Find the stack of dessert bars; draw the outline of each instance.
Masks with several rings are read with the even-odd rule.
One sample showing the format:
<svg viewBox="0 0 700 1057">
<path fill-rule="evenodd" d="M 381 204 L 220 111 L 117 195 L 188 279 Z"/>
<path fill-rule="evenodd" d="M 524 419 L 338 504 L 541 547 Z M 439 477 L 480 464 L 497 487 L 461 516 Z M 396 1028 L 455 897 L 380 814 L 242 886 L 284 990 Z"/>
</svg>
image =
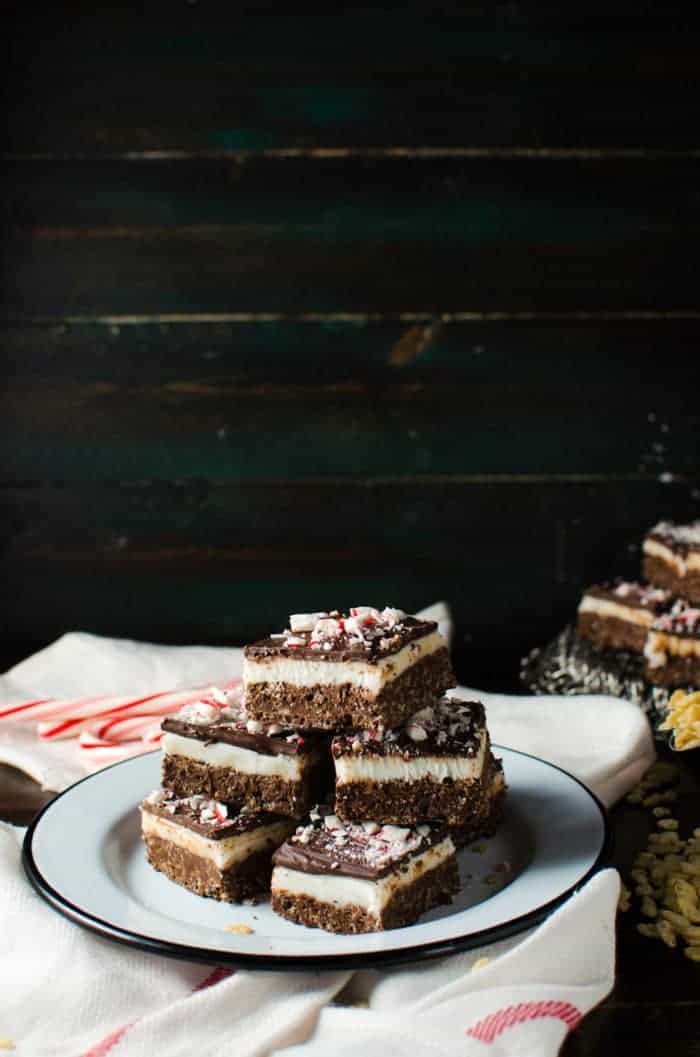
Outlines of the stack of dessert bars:
<svg viewBox="0 0 700 1057">
<path fill-rule="evenodd" d="M 234 902 L 271 896 L 272 910 L 292 922 L 342 933 L 376 931 L 410 924 L 431 907 L 450 901 L 460 888 L 456 848 L 496 829 L 505 789 L 502 767 L 492 754 L 482 703 L 443 696 L 455 683 L 446 643 L 434 622 L 420 620 L 397 609 L 362 606 L 343 612 L 292 614 L 288 629 L 245 648 L 243 693 L 214 690 L 162 722 L 162 786 L 141 803 L 142 829 L 149 862 L 171 880 L 201 895 Z"/>
<path fill-rule="evenodd" d="M 700 520 L 685 525 L 662 520 L 647 533 L 643 542 L 643 574 L 648 583 L 621 580 L 595 585 L 585 590 L 578 609 L 577 634 L 605 650 L 635 654 L 643 661 L 643 675 L 647 683 L 660 688 L 700 688 Z"/>
</svg>

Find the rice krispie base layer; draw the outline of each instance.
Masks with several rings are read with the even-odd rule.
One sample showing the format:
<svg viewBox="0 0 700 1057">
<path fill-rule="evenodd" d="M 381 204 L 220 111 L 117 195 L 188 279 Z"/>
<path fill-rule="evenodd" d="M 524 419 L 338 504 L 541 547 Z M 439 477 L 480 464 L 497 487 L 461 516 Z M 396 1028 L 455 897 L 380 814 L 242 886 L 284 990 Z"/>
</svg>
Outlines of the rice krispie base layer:
<svg viewBox="0 0 700 1057">
<path fill-rule="evenodd" d="M 482 834 L 491 814 L 493 769 L 496 765 L 490 759 L 478 779 L 436 781 L 428 777 L 409 782 L 401 780 L 373 781 L 369 780 L 346 783 L 336 786 L 335 811 L 344 820 L 371 819 L 383 824 L 410 826 L 426 822 L 441 821 L 450 826 L 463 827 L 474 835 L 464 839 L 473 839 Z"/>
<path fill-rule="evenodd" d="M 689 571 L 680 576 L 673 566 L 657 556 L 645 555 L 643 566 L 644 577 L 652 583 L 668 590 L 675 596 L 684 598 L 695 604 L 700 604 L 700 572 L 694 571 Z"/>
<path fill-rule="evenodd" d="M 158 836 L 150 835 L 144 838 L 148 861 L 153 868 L 162 873 L 171 880 L 198 895 L 228 902 L 235 902 L 262 897 L 269 889 L 272 869 L 271 860 L 273 848 L 251 854 L 243 863 L 222 871 L 211 861 Z"/>
<path fill-rule="evenodd" d="M 607 648 L 627 650 L 642 654 L 645 645 L 647 630 L 646 626 L 639 626 L 622 619 L 590 613 L 582 613 L 578 615 L 577 626 L 577 631 L 580 636 Z"/>
<path fill-rule="evenodd" d="M 700 687 L 700 658 L 694 657 L 679 657 L 669 656 L 665 664 L 658 667 L 647 665 L 645 672 L 645 676 L 648 681 L 656 686 L 672 689 L 676 688 L 687 689 Z"/>
<path fill-rule="evenodd" d="M 341 728 L 369 728 L 399 726 L 426 703 L 439 697 L 448 689 L 456 685 L 447 648 L 442 647 L 418 661 L 389 683 L 376 695 L 349 682 L 338 685 L 323 684 L 301 687 L 286 683 L 254 683 L 246 687 L 246 708 L 249 716 L 264 723 L 277 723 L 301 729 L 331 730 Z"/>
<path fill-rule="evenodd" d="M 377 915 L 370 913 L 360 906 L 349 904 L 341 906 L 323 902 L 307 895 L 281 891 L 272 893 L 272 909 L 282 917 L 299 924 L 337 933 L 364 933 L 404 927 L 415 923 L 421 915 L 436 906 L 450 902 L 460 887 L 456 858 L 453 854 L 449 859 L 423 874 L 412 884 L 396 891 Z"/>
<path fill-rule="evenodd" d="M 461 849 L 466 845 L 480 839 L 491 837 L 495 834 L 501 823 L 505 804 L 506 787 L 504 782 L 496 792 L 492 794 L 486 814 L 482 817 L 474 817 L 459 825 L 450 825 L 448 830 L 456 848 Z"/>
<path fill-rule="evenodd" d="M 162 759 L 162 784 L 181 798 L 201 794 L 221 801 L 244 803 L 249 809 L 286 815 L 300 819 L 321 796 L 320 779 L 323 769 L 318 755 L 305 757 L 303 761 L 302 778 L 298 781 L 290 781 L 275 775 L 249 774 L 237 771 L 232 767 L 212 765 L 181 756 L 167 754 Z"/>
</svg>

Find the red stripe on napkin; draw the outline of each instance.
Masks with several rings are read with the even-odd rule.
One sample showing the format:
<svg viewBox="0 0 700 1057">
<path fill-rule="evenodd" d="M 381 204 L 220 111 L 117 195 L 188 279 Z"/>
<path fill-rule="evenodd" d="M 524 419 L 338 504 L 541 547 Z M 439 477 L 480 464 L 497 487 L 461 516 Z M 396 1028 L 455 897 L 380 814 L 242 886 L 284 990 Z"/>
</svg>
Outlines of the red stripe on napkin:
<svg viewBox="0 0 700 1057">
<path fill-rule="evenodd" d="M 500 1010 L 479 1021 L 467 1030 L 466 1034 L 483 1042 L 490 1043 L 505 1030 L 515 1025 L 536 1019 L 550 1017 L 562 1020 L 570 1032 L 582 1018 L 582 1014 L 575 1006 L 565 1001 L 544 1001 L 523 1003 Z"/>
<path fill-rule="evenodd" d="M 78 1057 L 105 1057 L 111 1050 L 123 1037 L 131 1027 L 138 1023 L 141 1018 L 127 1023 L 116 1030 Z M 198 984 L 192 988 L 192 994 L 205 990 L 231 977 L 238 970 L 216 967 Z"/>
</svg>

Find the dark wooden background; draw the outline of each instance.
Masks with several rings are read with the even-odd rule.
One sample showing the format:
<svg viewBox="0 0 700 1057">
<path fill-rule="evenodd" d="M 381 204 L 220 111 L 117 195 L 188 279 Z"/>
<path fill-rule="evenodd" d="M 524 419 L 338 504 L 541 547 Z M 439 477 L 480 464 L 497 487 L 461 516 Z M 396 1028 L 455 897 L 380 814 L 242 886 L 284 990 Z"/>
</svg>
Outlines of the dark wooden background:
<svg viewBox="0 0 700 1057">
<path fill-rule="evenodd" d="M 685 518 L 700 512 L 699 404 L 700 78 L 697 29 L 674 4 L 591 4 L 578 16 L 561 4 L 387 4 L 320 14 L 312 8 L 281 14 L 266 4 L 165 3 L 9 5 L 3 136 L 3 254 L 0 542 L 6 604 L 0 615 L 3 656 L 14 660 L 70 628 L 174 642 L 241 642 L 283 622 L 287 612 L 363 601 L 414 608 L 444 597 L 457 615 L 457 662 L 465 679 L 504 685 L 503 652 L 511 659 L 552 635 L 570 617 L 582 585 L 601 576 L 638 570 L 640 535 L 660 515 Z"/>
</svg>

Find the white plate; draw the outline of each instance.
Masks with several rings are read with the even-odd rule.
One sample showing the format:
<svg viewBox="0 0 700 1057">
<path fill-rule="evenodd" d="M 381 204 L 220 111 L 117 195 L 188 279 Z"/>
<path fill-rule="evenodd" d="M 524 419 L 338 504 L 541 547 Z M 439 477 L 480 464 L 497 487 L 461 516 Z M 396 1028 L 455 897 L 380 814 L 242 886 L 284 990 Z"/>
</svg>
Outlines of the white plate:
<svg viewBox="0 0 700 1057">
<path fill-rule="evenodd" d="M 364 935 L 335 935 L 295 925 L 275 916 L 267 903 L 255 906 L 234 905 L 201 898 L 167 880 L 147 864 L 140 836 L 139 801 L 159 784 L 160 752 L 126 760 L 80 781 L 48 804 L 26 834 L 23 857 L 26 873 L 38 892 L 55 908 L 79 924 L 112 939 L 167 956 L 211 963 L 244 965 L 255 969 L 367 967 L 447 954 L 505 937 L 536 924 L 603 865 L 609 837 L 604 810 L 592 793 L 571 775 L 540 759 L 506 748 L 496 747 L 503 760 L 508 789 L 503 821 L 496 836 L 464 848 L 459 854 L 463 890 L 451 905 L 433 910 L 411 927 Z M 246 924 L 255 930 L 249 935 L 225 931 L 230 924 Z"/>
</svg>

